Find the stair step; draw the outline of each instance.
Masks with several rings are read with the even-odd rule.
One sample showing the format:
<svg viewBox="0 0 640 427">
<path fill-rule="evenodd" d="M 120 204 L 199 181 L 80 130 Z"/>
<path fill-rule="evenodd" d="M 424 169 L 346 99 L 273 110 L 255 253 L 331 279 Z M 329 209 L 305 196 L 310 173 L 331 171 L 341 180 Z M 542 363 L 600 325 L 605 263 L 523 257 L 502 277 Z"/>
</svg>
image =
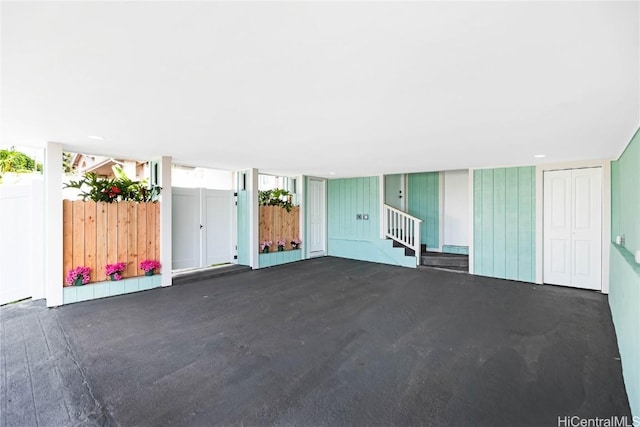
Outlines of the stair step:
<svg viewBox="0 0 640 427">
<path fill-rule="evenodd" d="M 233 264 L 214 267 L 197 268 L 173 273 L 172 280 L 174 285 L 189 283 L 221 276 L 251 271 L 251 267 Z"/>
<path fill-rule="evenodd" d="M 437 253 L 429 252 L 422 255 L 421 260 L 421 265 L 427 266 L 438 267 L 448 267 L 463 268 L 468 270 L 469 262 L 467 255 L 452 254 L 444 253 Z"/>
</svg>

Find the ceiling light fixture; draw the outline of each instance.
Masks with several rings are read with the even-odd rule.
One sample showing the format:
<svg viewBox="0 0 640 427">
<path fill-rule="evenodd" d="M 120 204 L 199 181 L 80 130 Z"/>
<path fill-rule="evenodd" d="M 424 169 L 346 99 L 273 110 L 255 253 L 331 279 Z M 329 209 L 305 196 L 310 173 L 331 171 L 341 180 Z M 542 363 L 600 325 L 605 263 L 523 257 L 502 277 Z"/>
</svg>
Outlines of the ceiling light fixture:
<svg viewBox="0 0 640 427">
<path fill-rule="evenodd" d="M 88 138 L 96 140 L 103 140 L 106 138 L 99 136 L 93 135 L 89 135 Z"/>
<path fill-rule="evenodd" d="M 547 156 L 544 154 L 538 154 L 533 156 L 536 158 L 544 158 Z"/>
<path fill-rule="evenodd" d="M 329 172 L 329 175 L 335 175 L 335 172 Z"/>
</svg>

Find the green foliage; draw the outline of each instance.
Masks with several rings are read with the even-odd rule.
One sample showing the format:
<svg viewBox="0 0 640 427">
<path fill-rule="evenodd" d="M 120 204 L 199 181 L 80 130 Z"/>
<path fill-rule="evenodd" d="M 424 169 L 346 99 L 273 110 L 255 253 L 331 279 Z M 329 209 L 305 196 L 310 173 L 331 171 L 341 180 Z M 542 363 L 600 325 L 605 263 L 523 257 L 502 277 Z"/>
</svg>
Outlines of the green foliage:
<svg viewBox="0 0 640 427">
<path fill-rule="evenodd" d="M 12 172 L 21 173 L 37 171 L 42 171 L 42 165 L 27 155 L 21 152 L 12 149 L 10 150 L 2 149 L 4 150 L 0 150 L 0 173 Z"/>
<path fill-rule="evenodd" d="M 288 212 L 290 212 L 292 207 L 292 195 L 289 191 L 282 189 L 276 189 L 272 190 L 259 191 L 258 200 L 258 204 L 262 206 L 279 206 L 283 208 Z"/>
<path fill-rule="evenodd" d="M 63 173 L 68 174 L 74 173 L 74 169 L 71 162 L 73 157 L 72 153 L 64 152 L 63 153 L 63 166 L 62 164 L 63 169 Z"/>
<path fill-rule="evenodd" d="M 157 186 L 149 186 L 147 180 L 139 181 L 134 181 L 129 178 L 119 166 L 112 167 L 117 178 L 107 178 L 101 177 L 94 173 L 87 173 L 78 181 L 70 181 L 64 188 L 77 188 L 80 192 L 79 194 L 84 201 L 88 199 L 97 202 L 105 202 L 109 203 L 121 201 L 152 202 L 156 200 L 161 191 L 161 187 Z"/>
</svg>

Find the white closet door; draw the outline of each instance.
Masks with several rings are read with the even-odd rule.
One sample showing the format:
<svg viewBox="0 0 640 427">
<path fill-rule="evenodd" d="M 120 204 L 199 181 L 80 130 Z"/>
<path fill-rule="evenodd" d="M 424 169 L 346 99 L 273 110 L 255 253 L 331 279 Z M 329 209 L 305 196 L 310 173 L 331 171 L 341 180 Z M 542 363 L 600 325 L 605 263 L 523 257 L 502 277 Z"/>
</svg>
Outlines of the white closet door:
<svg viewBox="0 0 640 427">
<path fill-rule="evenodd" d="M 602 183 L 601 168 L 588 168 L 544 172 L 544 283 L 599 290 L 601 289 L 602 237 Z"/>
</svg>

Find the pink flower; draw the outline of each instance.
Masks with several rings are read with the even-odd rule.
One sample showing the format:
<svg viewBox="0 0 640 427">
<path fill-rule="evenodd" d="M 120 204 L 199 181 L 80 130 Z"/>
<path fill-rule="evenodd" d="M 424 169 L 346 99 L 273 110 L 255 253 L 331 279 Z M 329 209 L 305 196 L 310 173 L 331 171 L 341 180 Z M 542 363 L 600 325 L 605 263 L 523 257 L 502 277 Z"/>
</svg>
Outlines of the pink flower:
<svg viewBox="0 0 640 427">
<path fill-rule="evenodd" d="M 157 260 L 145 260 L 140 263 L 140 269 L 145 270 L 143 271 L 148 272 L 152 270 L 158 269 L 162 266 L 161 265 Z"/>
<path fill-rule="evenodd" d="M 82 267 L 80 266 L 73 269 L 68 272 L 65 280 L 66 284 L 70 286 L 73 285 L 76 279 L 82 278 L 82 284 L 86 284 L 90 282 L 90 277 L 91 267 Z"/>
<path fill-rule="evenodd" d="M 114 273 L 114 279 L 117 280 L 121 280 L 122 278 L 122 276 L 118 273 Z"/>
<path fill-rule="evenodd" d="M 111 264 L 107 264 L 105 267 L 105 274 L 109 276 L 113 274 L 120 273 L 126 269 L 126 263 L 124 262 L 117 262 L 119 263 Z"/>
</svg>

